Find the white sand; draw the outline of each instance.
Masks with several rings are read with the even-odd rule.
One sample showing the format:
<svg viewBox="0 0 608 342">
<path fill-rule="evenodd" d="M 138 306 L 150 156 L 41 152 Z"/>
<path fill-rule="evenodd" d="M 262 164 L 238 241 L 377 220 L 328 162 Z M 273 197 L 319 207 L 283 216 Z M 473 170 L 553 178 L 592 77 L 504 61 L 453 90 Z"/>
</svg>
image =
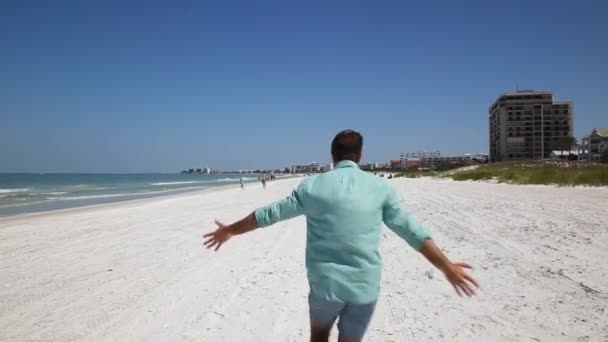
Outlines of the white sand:
<svg viewBox="0 0 608 342">
<path fill-rule="evenodd" d="M 214 217 L 231 222 L 261 205 L 287 194 L 299 182 L 298 178 L 269 183 L 266 192 L 257 184 L 244 190 L 234 189 L 117 204 L 107 206 L 0 220 L 0 341 L 182 341 L 304 341 L 308 338 L 307 289 L 304 266 L 305 222 L 301 217 L 230 241 L 216 254 L 201 248 L 201 234 L 213 228 Z M 393 180 L 406 204 L 453 259 L 467 261 L 477 267 L 474 273 L 484 288 L 475 299 L 459 299 L 440 274 L 387 229 L 382 244 L 384 271 L 381 297 L 367 337 L 369 341 L 608 341 L 608 188 L 565 188 L 428 180 L 397 179 Z"/>
</svg>

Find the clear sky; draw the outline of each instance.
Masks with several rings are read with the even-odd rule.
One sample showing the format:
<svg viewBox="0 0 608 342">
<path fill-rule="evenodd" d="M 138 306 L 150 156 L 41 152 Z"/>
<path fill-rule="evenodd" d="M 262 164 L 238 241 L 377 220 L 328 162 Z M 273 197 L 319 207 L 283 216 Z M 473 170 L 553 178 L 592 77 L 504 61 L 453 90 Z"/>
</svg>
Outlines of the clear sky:
<svg viewBox="0 0 608 342">
<path fill-rule="evenodd" d="M 488 108 L 500 93 L 521 89 L 554 90 L 557 100 L 575 101 L 574 133 L 578 138 L 595 127 L 608 127 L 608 1 L 359 1 L 164 1 L 0 1 L 0 172 L 169 172 L 191 167 L 212 167 L 226 169 L 281 167 L 310 161 L 329 162 L 329 143 L 337 131 L 348 127 L 361 131 L 365 138 L 365 161 L 385 162 L 403 152 L 436 149 L 447 155 L 488 151 Z"/>
</svg>

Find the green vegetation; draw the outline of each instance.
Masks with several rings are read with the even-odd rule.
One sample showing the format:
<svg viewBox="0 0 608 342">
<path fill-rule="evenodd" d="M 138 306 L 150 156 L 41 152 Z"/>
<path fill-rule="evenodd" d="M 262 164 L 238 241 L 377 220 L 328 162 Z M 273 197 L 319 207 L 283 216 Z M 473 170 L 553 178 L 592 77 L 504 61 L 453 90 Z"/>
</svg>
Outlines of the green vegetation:
<svg viewBox="0 0 608 342">
<path fill-rule="evenodd" d="M 600 162 L 604 164 L 608 164 L 608 149 L 605 149 L 602 153 L 600 157 Z"/>
<path fill-rule="evenodd" d="M 450 173 L 444 173 L 439 176 L 444 177 L 450 177 L 456 180 L 488 180 L 493 179 L 499 182 L 504 182 L 516 184 L 555 184 L 563 186 L 588 185 L 595 186 L 608 186 L 608 165 L 604 165 L 586 162 L 555 160 L 545 160 L 543 161 L 528 161 L 506 162 L 495 163 L 483 165 L 473 169 L 457 170 Z"/>
<path fill-rule="evenodd" d="M 417 167 L 409 168 L 404 172 L 400 172 L 395 174 L 394 178 L 401 177 L 409 178 L 430 177 L 435 177 L 441 174 L 441 172 L 456 169 L 464 166 L 464 164 L 458 164 L 447 163 L 443 164 L 436 165 L 434 169 L 421 169 Z"/>
<path fill-rule="evenodd" d="M 438 175 L 437 171 L 432 171 L 428 170 L 426 171 L 415 170 L 411 171 L 408 171 L 403 174 L 403 177 L 410 178 L 429 177 L 433 177 Z"/>
</svg>

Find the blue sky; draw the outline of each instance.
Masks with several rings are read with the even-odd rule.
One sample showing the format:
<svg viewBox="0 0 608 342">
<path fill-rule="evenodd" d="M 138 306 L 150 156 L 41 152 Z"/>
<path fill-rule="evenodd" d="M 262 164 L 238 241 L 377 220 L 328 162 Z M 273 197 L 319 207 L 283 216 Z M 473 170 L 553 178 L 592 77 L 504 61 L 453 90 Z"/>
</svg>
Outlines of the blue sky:
<svg viewBox="0 0 608 342">
<path fill-rule="evenodd" d="M 365 160 L 384 162 L 404 151 L 439 150 L 446 155 L 488 151 L 487 109 L 499 94 L 518 89 L 554 90 L 557 100 L 575 101 L 574 131 L 577 138 L 596 127 L 608 127 L 608 112 L 604 104 L 608 91 L 608 1 L 480 1 L 301 1 L 182 1 L 178 2 L 92 1 L 0 1 L 0 172 L 169 172 L 191 167 L 213 167 L 225 169 L 277 167 L 313 161 L 329 162 L 329 142 L 338 130 L 354 127 L 365 136 Z"/>
</svg>

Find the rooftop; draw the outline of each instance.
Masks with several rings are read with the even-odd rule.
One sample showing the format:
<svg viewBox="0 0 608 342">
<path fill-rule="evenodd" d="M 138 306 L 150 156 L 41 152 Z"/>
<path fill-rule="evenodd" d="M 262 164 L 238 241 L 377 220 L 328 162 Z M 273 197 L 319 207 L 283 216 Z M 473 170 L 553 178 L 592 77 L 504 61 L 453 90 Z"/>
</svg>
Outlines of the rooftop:
<svg viewBox="0 0 608 342">
<path fill-rule="evenodd" d="M 497 106 L 501 101 L 505 100 L 509 100 L 511 97 L 526 96 L 534 95 L 539 97 L 533 98 L 529 98 L 531 99 L 542 100 L 542 95 L 548 95 L 551 97 L 551 101 L 553 101 L 553 97 L 554 95 L 552 91 L 546 91 L 524 90 L 519 90 L 512 92 L 504 93 L 498 96 L 495 100 L 490 107 L 490 113 L 493 108 Z"/>
<path fill-rule="evenodd" d="M 530 95 L 547 94 L 551 95 L 554 93 L 551 91 L 544 91 L 526 90 L 518 90 L 515 92 L 505 93 L 499 96 L 499 98 L 503 96 L 513 96 L 526 95 Z"/>
<path fill-rule="evenodd" d="M 594 129 L 594 133 L 595 132 L 602 137 L 608 137 L 608 128 L 601 128 L 599 129 Z"/>
</svg>

